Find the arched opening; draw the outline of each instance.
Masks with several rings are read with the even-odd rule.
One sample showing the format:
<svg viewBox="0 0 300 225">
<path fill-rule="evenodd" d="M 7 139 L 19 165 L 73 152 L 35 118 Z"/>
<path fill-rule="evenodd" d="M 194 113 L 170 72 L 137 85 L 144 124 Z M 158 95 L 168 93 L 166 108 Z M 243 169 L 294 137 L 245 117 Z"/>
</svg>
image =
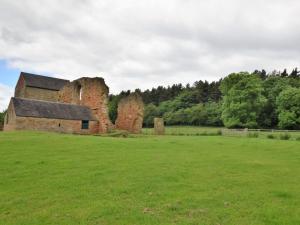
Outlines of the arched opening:
<svg viewBox="0 0 300 225">
<path fill-rule="evenodd" d="M 80 82 L 76 83 L 76 90 L 75 88 L 76 92 L 76 99 L 77 97 L 76 101 L 78 99 L 80 102 L 82 99 L 82 87 L 80 83 L 78 83 Z"/>
<path fill-rule="evenodd" d="M 82 98 L 82 88 L 83 87 L 79 86 L 79 99 L 81 102 Z"/>
</svg>

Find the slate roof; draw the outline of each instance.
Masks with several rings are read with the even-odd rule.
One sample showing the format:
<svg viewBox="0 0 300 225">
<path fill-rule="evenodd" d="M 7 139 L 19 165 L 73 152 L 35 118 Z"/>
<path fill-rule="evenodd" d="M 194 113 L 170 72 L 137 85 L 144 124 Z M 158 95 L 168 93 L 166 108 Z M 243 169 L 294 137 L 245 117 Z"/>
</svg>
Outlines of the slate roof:
<svg viewBox="0 0 300 225">
<path fill-rule="evenodd" d="M 62 103 L 44 101 L 28 99 L 18 98 L 12 98 L 12 102 L 15 110 L 16 116 L 27 117 L 49 118 L 54 119 L 77 120 L 92 120 L 97 121 L 89 108 L 85 106 Z"/>
<path fill-rule="evenodd" d="M 22 72 L 21 72 L 20 76 L 23 76 L 25 81 L 26 86 L 41 88 L 45 89 L 54 90 L 58 91 L 59 90 L 69 82 L 69 80 L 60 79 L 56 78 L 38 75 Z"/>
</svg>

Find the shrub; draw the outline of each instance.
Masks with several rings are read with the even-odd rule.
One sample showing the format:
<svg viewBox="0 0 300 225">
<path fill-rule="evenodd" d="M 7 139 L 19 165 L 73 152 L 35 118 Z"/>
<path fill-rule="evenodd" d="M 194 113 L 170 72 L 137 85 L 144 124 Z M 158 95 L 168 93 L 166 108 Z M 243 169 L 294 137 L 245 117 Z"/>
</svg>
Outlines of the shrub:
<svg viewBox="0 0 300 225">
<path fill-rule="evenodd" d="M 296 140 L 299 141 L 300 141 L 300 137 L 297 137 Z"/>
<path fill-rule="evenodd" d="M 290 134 L 286 133 L 282 134 L 280 134 L 280 139 L 283 140 L 289 140 L 291 138 Z"/>
<path fill-rule="evenodd" d="M 258 138 L 259 137 L 259 133 L 257 132 L 250 132 L 249 134 L 248 132 L 248 137 L 251 138 Z"/>
<path fill-rule="evenodd" d="M 203 136 L 207 136 L 209 134 L 205 131 L 200 134 Z"/>
<path fill-rule="evenodd" d="M 217 133 L 217 135 L 222 135 L 222 130 L 218 130 Z"/>
<path fill-rule="evenodd" d="M 269 139 L 275 139 L 275 136 L 272 134 L 268 134 L 267 137 Z"/>
</svg>

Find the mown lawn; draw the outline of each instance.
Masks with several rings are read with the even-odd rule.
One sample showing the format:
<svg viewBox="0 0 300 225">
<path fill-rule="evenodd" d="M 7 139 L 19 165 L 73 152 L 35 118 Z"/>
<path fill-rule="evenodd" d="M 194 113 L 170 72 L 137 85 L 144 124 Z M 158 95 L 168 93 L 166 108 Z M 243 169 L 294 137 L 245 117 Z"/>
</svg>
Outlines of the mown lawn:
<svg viewBox="0 0 300 225">
<path fill-rule="evenodd" d="M 262 224 L 281 225 L 300 225 L 300 142 L 250 138 L 241 138 L 213 136 L 144 136 L 133 138 L 118 138 L 64 135 L 43 133 L 20 133 L 0 133 L 0 224 L 37 225 L 51 224 L 67 225 L 82 224 L 116 225 L 167 224 L 232 225 L 258 225 Z"/>
<path fill-rule="evenodd" d="M 184 136 L 204 136 L 209 135 L 207 136 L 220 135 L 222 130 L 226 128 L 222 127 L 212 127 L 192 126 L 166 126 L 165 129 L 165 134 L 167 135 Z M 284 135 L 288 135 L 290 140 L 296 140 L 300 141 L 300 132 L 298 131 L 289 131 L 289 132 L 282 130 L 273 130 L 273 133 L 271 129 L 267 130 L 255 131 L 250 131 L 247 133 L 243 132 L 243 129 L 239 130 L 241 131 L 235 133 L 227 132 L 226 132 L 225 136 L 234 136 L 238 137 L 238 136 L 242 137 L 250 135 L 257 134 L 257 138 L 279 139 L 281 139 L 283 134 Z M 148 135 L 153 135 L 154 133 L 154 129 L 152 128 L 143 128 L 143 134 Z"/>
<path fill-rule="evenodd" d="M 168 135 L 203 135 L 204 133 L 209 134 L 215 134 L 220 131 L 224 127 L 212 127 L 194 126 L 166 126 L 165 129 L 165 133 Z M 147 134 L 146 135 L 155 133 L 153 128 L 143 128 L 143 134 Z"/>
</svg>

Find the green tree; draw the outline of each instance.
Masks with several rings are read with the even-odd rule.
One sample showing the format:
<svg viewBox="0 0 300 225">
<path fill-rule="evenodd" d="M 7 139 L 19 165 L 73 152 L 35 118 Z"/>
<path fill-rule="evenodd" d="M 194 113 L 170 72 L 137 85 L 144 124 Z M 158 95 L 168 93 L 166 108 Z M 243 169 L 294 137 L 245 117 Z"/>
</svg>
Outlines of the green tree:
<svg viewBox="0 0 300 225">
<path fill-rule="evenodd" d="M 153 126 L 154 120 L 155 117 L 159 116 L 159 112 L 157 106 L 156 106 L 152 103 L 149 104 L 145 106 L 144 117 L 144 125 L 147 127 Z"/>
<path fill-rule="evenodd" d="M 205 104 L 205 111 L 207 115 L 207 119 L 205 125 L 210 126 L 221 126 L 223 125 L 222 118 L 222 105 L 219 103 L 213 102 L 209 102 Z"/>
<path fill-rule="evenodd" d="M 0 112 L 0 125 L 3 125 L 4 124 L 4 120 L 6 112 L 6 110 L 2 111 L 4 112 Z"/>
<path fill-rule="evenodd" d="M 283 129 L 300 129 L 300 89 L 298 88 L 297 88 L 290 87 L 283 91 L 282 91 L 278 97 L 276 102 L 277 106 L 277 110 L 279 114 L 278 119 L 279 117 L 279 127 Z"/>
<path fill-rule="evenodd" d="M 265 81 L 264 79 L 263 86 L 264 90 L 263 93 L 266 98 L 267 98 L 267 102 L 263 107 L 260 115 L 258 120 L 259 126 L 260 127 L 264 127 L 268 128 L 275 127 L 278 125 L 278 113 L 276 109 L 276 99 L 279 94 L 284 90 L 289 87 L 290 87 L 289 80 L 289 79 L 284 77 L 278 76 L 269 76 Z"/>
<path fill-rule="evenodd" d="M 188 119 L 188 123 L 192 125 L 205 125 L 205 124 L 207 120 L 207 113 L 205 109 L 204 104 L 198 104 L 190 108 L 189 113 Z"/>
<path fill-rule="evenodd" d="M 266 99 L 261 92 L 263 92 L 262 81 L 257 75 L 253 75 L 246 72 L 239 73 L 235 73 L 231 74 L 222 81 L 221 86 L 221 90 L 223 95 L 222 118 L 225 126 L 230 128 L 237 127 L 247 127 L 252 128 L 258 126 L 258 118 L 262 108 L 266 104 Z"/>
</svg>

